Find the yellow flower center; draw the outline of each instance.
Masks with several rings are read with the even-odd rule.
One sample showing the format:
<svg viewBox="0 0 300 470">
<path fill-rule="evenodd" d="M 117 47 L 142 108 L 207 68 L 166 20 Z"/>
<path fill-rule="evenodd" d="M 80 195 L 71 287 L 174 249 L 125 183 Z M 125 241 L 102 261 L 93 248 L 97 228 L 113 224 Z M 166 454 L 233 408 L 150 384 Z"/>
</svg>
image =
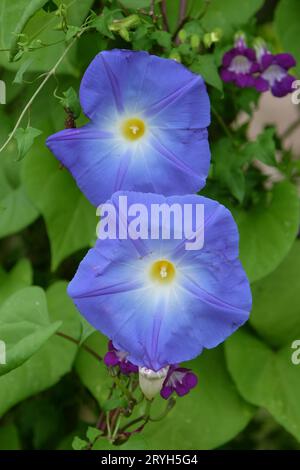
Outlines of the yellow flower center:
<svg viewBox="0 0 300 470">
<path fill-rule="evenodd" d="M 131 141 L 135 141 L 139 139 L 144 135 L 146 128 L 144 121 L 138 118 L 131 118 L 126 120 L 125 120 L 122 125 L 122 131 L 123 135 L 126 139 Z"/>
<path fill-rule="evenodd" d="M 176 274 L 176 270 L 175 267 L 172 262 L 162 259 L 164 260 L 159 260 L 154 262 L 151 267 L 150 272 L 150 277 L 151 277 L 153 281 L 158 282 L 162 284 L 167 284 L 171 283 L 174 279 Z"/>
</svg>

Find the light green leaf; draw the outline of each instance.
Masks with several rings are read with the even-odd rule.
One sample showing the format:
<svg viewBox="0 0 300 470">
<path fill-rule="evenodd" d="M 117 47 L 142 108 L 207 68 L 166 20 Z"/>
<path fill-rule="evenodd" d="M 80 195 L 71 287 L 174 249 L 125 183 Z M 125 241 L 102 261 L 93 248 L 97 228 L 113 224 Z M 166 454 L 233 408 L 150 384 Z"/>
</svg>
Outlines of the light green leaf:
<svg viewBox="0 0 300 470">
<path fill-rule="evenodd" d="M 46 4 L 47 0 L 29 0 L 24 4 L 24 0 L 17 0 L 19 1 L 14 3 L 19 5 L 20 7 L 22 3 L 23 10 L 18 10 L 21 14 L 17 19 L 17 23 L 15 29 L 11 31 L 10 54 L 10 60 L 13 60 L 18 50 L 17 42 L 18 43 L 19 36 L 30 19 L 36 12 Z"/>
<path fill-rule="evenodd" d="M 12 141 L 1 155 L 0 162 L 0 238 L 14 233 L 22 229 L 31 223 L 37 218 L 38 214 L 37 210 L 26 195 L 20 180 L 20 173 L 23 162 L 16 162 L 17 151 L 16 142 Z M 0 127 L 0 136 L 2 143 L 6 139 L 12 127 L 9 119 L 5 114 L 2 107 L 0 111 L 1 126 Z"/>
<path fill-rule="evenodd" d="M 59 18 L 53 13 L 48 13 L 41 8 L 32 16 L 23 29 L 20 20 L 29 3 L 37 2 L 39 0 L 20 0 L 16 1 L 6 0 L 1 0 L 0 5 L 0 20 L 1 24 L 0 37 L 0 48 L 5 49 L 10 48 L 12 44 L 12 39 L 18 38 L 12 34 L 17 28 L 30 39 L 36 36 L 36 33 L 40 31 L 37 39 L 41 40 L 43 44 L 56 44 L 49 47 L 41 48 L 31 52 L 24 53 L 20 61 L 14 62 L 8 62 L 9 55 L 5 53 L 0 53 L 0 64 L 8 69 L 16 72 L 25 61 L 32 56 L 33 62 L 27 71 L 34 72 L 44 72 L 49 71 L 57 61 L 64 51 L 66 46 L 64 42 L 65 37 L 65 33 L 55 29 L 59 23 Z M 80 26 L 88 14 L 94 0 L 84 0 L 76 1 L 76 6 L 73 0 L 64 0 L 64 4 L 68 5 L 67 16 L 68 25 Z M 74 46 L 58 69 L 58 73 L 63 73 L 78 76 L 78 70 L 75 63 L 76 51 L 76 46 Z"/>
<path fill-rule="evenodd" d="M 300 52 L 299 29 L 300 5 L 299 0 L 280 0 L 277 7 L 275 14 L 275 20 L 274 24 L 279 40 L 282 45 L 283 51 L 293 54 L 297 62 L 296 69 L 296 73 L 299 77 L 300 71 Z"/>
<path fill-rule="evenodd" d="M 32 282 L 32 278 L 33 274 L 30 262 L 26 259 L 20 259 L 17 264 L 13 267 L 9 273 L 5 272 L 4 270 L 0 270 L 0 307 L 4 300 L 17 291 L 23 288 L 30 286 Z"/>
<path fill-rule="evenodd" d="M 87 430 L 86 436 L 89 441 L 92 442 L 98 437 L 102 434 L 102 431 L 97 428 L 89 426 Z"/>
<path fill-rule="evenodd" d="M 6 364 L 0 364 L 0 376 L 5 374 L 21 365 L 40 349 L 45 342 L 49 339 L 60 326 L 62 322 L 54 322 L 52 325 L 49 320 L 46 302 L 46 298 L 43 289 L 36 287 L 28 287 L 17 292 L 8 298 L 4 303 L 0 311 L 0 328 L 1 340 L 6 344 Z"/>
<path fill-rule="evenodd" d="M 274 137 L 275 137 L 275 127 L 268 127 L 260 134 L 256 138 L 256 142 L 248 142 L 244 148 L 243 153 L 248 157 L 248 161 L 250 162 L 255 159 L 259 160 L 264 163 L 272 166 L 276 165 L 276 160 L 275 156 L 276 148 Z"/>
<path fill-rule="evenodd" d="M 151 4 L 151 0 L 120 0 L 120 4 L 124 6 L 126 8 L 138 9 L 143 8 L 149 8 Z"/>
<path fill-rule="evenodd" d="M 165 31 L 156 31 L 151 35 L 151 39 L 153 39 L 161 46 L 167 49 L 170 49 L 172 41 L 171 34 Z"/>
<path fill-rule="evenodd" d="M 224 36 L 229 36 L 234 34 L 239 28 L 248 23 L 250 19 L 254 17 L 255 13 L 263 6 L 264 0 L 244 0 L 237 5 L 237 0 L 212 0 L 209 5 L 206 13 L 202 20 L 203 27 L 209 32 L 219 28 L 221 29 Z"/>
<path fill-rule="evenodd" d="M 88 443 L 88 442 L 82 439 L 77 436 L 73 438 L 72 447 L 75 450 L 83 450 L 87 447 Z"/>
<path fill-rule="evenodd" d="M 266 338 L 267 342 L 275 347 L 279 347 L 292 342 L 296 336 L 300 338 L 300 306 L 299 302 L 300 282 L 300 241 L 296 241 L 289 253 L 280 265 L 268 276 L 252 285 L 253 301 L 253 307 L 250 319 L 251 323 L 261 336 Z"/>
<path fill-rule="evenodd" d="M 233 215 L 238 225 L 240 236 L 240 257 L 243 265 L 251 282 L 257 281 L 270 273 L 278 266 L 288 253 L 297 235 L 299 224 L 299 200 L 296 188 L 290 183 L 286 181 L 275 185 L 270 195 L 272 200 L 261 203 L 248 210 L 240 209 L 233 209 Z"/>
<path fill-rule="evenodd" d="M 214 56 L 210 54 L 204 55 L 199 55 L 190 68 L 194 72 L 199 74 L 202 76 L 206 83 L 216 88 L 221 92 L 223 91 L 223 83 L 220 78 L 217 66 L 215 62 Z"/>
<path fill-rule="evenodd" d="M 89 203 L 77 187 L 73 179 L 66 169 L 59 168 L 59 164 L 46 148 L 43 142 L 43 147 L 35 146 L 24 161 L 24 171 L 23 175 L 24 185 L 31 200 L 38 208 L 42 214 L 45 220 L 51 245 L 52 261 L 52 270 L 56 269 L 61 261 L 79 249 L 89 247 L 96 238 L 96 224 L 97 222 L 95 208 Z"/>
<path fill-rule="evenodd" d="M 58 382 L 62 376 L 69 372 L 72 367 L 77 351 L 77 346 L 70 341 L 54 334 L 42 348 L 21 366 L 0 377 L 0 417 L 14 405 L 29 397 L 34 395 L 50 387 Z M 67 335 L 79 340 L 81 329 L 78 313 L 71 300 L 66 293 L 66 282 L 57 282 L 50 287 L 46 294 L 50 320 L 51 322 L 63 321 L 60 331 Z"/>
<path fill-rule="evenodd" d="M 245 403 L 238 394 L 227 372 L 222 348 L 218 348 L 203 353 L 199 358 L 186 364 L 198 375 L 199 382 L 196 388 L 183 398 L 178 400 L 175 406 L 164 420 L 160 422 L 159 426 L 155 423 L 148 424 L 142 436 L 147 440 L 149 449 L 161 450 L 178 449 L 182 450 L 195 449 L 213 449 L 230 440 L 244 428 L 252 417 L 253 411 L 252 407 Z M 167 404 L 159 396 L 152 405 L 153 415 L 155 411 L 159 414 L 161 407 Z"/>
<path fill-rule="evenodd" d="M 61 99 L 61 103 L 63 107 L 69 110 L 73 113 L 75 119 L 77 119 L 79 116 L 81 112 L 81 108 L 79 100 L 78 95 L 72 86 L 64 92 L 63 93 L 63 98 Z"/>
<path fill-rule="evenodd" d="M 22 63 L 22 64 L 17 72 L 13 81 L 14 84 L 22 84 L 23 82 L 23 78 L 24 74 L 32 64 L 33 60 L 34 59 L 30 58 L 26 60 Z"/>
<path fill-rule="evenodd" d="M 107 399 L 110 387 L 112 382 L 107 369 L 103 361 L 100 362 L 85 350 L 82 347 L 79 351 L 75 365 L 77 373 L 79 376 L 82 382 L 98 402 L 100 406 L 103 406 Z M 108 341 L 106 337 L 95 331 L 87 340 L 85 344 L 95 351 L 103 358 L 107 351 L 107 345 Z"/>
<path fill-rule="evenodd" d="M 299 366 L 293 364 L 291 358 L 293 351 L 290 344 L 276 352 L 272 351 L 267 345 L 244 330 L 238 330 L 226 343 L 226 354 L 228 367 L 239 391 L 244 399 L 255 405 L 266 408 L 272 414 L 275 419 L 300 441 L 300 410 L 299 406 L 300 384 L 300 373 Z"/>
<path fill-rule="evenodd" d="M 20 128 L 17 129 L 14 136 L 17 142 L 18 154 L 18 159 L 19 161 L 23 159 L 33 145 L 34 141 L 34 140 L 43 132 L 39 130 L 31 127 L 27 127 L 26 129 Z"/>
</svg>

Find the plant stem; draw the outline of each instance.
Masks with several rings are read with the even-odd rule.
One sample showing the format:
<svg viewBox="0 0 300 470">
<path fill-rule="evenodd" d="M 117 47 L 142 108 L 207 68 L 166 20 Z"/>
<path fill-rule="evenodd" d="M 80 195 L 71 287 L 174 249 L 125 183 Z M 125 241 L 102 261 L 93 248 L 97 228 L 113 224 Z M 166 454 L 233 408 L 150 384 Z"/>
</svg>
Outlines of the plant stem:
<svg viewBox="0 0 300 470">
<path fill-rule="evenodd" d="M 40 92 L 46 84 L 50 78 L 54 75 L 57 69 L 67 54 L 80 35 L 79 33 L 71 42 L 67 47 L 64 52 L 61 56 L 56 63 L 48 73 L 26 105 L 20 115 L 17 121 L 15 126 L 9 136 L 0 149 L 0 154 L 10 142 L 14 136 L 14 135 L 27 111 L 30 107 Z"/>
<path fill-rule="evenodd" d="M 102 357 L 95 351 L 88 346 L 83 344 L 81 346 L 84 350 L 90 354 L 99 361 L 102 361 Z M 66 334 L 59 332 L 54 333 L 58 336 L 63 338 L 79 346 L 80 346 L 80 341 Z"/>
<path fill-rule="evenodd" d="M 180 0 L 180 6 L 179 17 L 179 21 L 181 24 L 184 20 L 186 16 L 187 4 L 187 0 Z"/>
<path fill-rule="evenodd" d="M 167 13 L 166 0 L 162 0 L 160 4 L 161 14 L 162 14 L 163 28 L 165 31 L 169 31 L 168 21 L 167 17 Z"/>
</svg>

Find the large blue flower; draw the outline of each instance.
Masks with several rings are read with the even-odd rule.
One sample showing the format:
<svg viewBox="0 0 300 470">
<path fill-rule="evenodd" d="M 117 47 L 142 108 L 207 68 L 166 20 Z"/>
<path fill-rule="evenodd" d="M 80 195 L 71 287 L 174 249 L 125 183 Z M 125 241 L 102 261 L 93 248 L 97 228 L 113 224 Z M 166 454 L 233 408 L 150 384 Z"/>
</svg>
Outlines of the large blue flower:
<svg viewBox="0 0 300 470">
<path fill-rule="evenodd" d="M 130 190 L 160 193 L 166 195 L 193 193 L 203 187 L 208 173 L 210 157 L 207 130 L 210 120 L 210 109 L 209 100 L 203 79 L 175 61 L 154 56 L 142 51 L 114 50 L 99 53 L 87 69 L 82 80 L 80 91 L 81 106 L 91 122 L 81 128 L 64 130 L 48 137 L 47 145 L 64 166 L 69 169 L 81 190 L 93 204 L 97 205 L 108 199 L 116 190 Z"/>
<path fill-rule="evenodd" d="M 127 196 L 128 208 L 135 204 L 143 204 L 150 215 L 153 204 L 166 204 L 170 208 L 174 203 L 183 208 L 187 204 L 194 208 L 198 204 L 204 204 L 204 247 L 200 250 L 186 250 L 186 239 L 163 239 L 161 231 L 157 239 L 140 239 L 124 239 L 124 234 L 117 239 L 98 240 L 94 248 L 90 250 L 81 263 L 75 276 L 69 285 L 68 292 L 79 310 L 93 326 L 111 339 L 116 349 L 126 351 L 128 360 L 136 365 L 158 370 L 167 365 L 189 360 L 201 353 L 202 349 L 215 347 L 247 320 L 251 306 L 251 293 L 247 278 L 238 258 L 238 245 L 239 239 L 237 227 L 229 211 L 217 202 L 198 195 L 165 197 L 160 195 L 129 192 L 120 192 L 113 195 L 110 201 L 116 209 L 122 224 L 130 225 L 135 218 L 129 217 L 127 221 L 123 207 L 119 204 L 120 196 Z M 174 221 L 172 217 L 167 221 L 165 217 L 158 222 L 160 229 L 168 224 L 173 227 Z M 152 219 L 148 233 L 150 238 L 153 225 Z"/>
</svg>

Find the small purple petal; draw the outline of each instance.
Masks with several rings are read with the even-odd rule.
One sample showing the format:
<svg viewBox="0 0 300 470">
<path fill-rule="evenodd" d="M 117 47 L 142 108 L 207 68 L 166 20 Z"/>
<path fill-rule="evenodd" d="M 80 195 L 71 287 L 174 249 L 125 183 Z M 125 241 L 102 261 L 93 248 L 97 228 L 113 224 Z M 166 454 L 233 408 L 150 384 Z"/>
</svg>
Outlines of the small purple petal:
<svg viewBox="0 0 300 470">
<path fill-rule="evenodd" d="M 275 59 L 277 64 L 282 67 L 286 70 L 288 70 L 296 65 L 296 61 L 292 55 L 288 53 L 280 53 L 282 54 L 278 54 L 273 58 Z"/>
<path fill-rule="evenodd" d="M 290 75 L 286 75 L 283 79 L 279 81 L 275 81 L 271 89 L 272 93 L 275 97 L 281 97 L 285 96 L 293 91 L 292 83 L 295 81 L 295 77 L 294 77 Z"/>
<path fill-rule="evenodd" d="M 115 352 L 110 351 L 106 353 L 103 360 L 106 366 L 109 367 L 113 367 L 118 365 L 119 364 L 119 360 L 115 353 Z"/>
<path fill-rule="evenodd" d="M 265 92 L 269 90 L 269 85 L 268 81 L 264 79 L 260 76 L 254 79 L 254 85 L 257 91 L 261 92 Z"/>
</svg>

